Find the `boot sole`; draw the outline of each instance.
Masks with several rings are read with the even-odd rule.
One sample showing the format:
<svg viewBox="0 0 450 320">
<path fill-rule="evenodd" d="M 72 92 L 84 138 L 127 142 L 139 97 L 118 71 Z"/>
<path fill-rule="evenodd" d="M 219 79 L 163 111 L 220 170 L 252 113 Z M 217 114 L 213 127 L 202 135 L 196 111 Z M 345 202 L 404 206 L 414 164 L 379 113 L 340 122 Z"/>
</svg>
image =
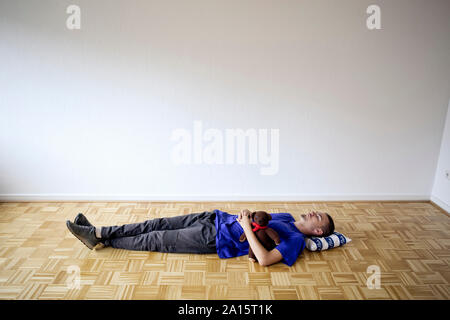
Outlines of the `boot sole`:
<svg viewBox="0 0 450 320">
<path fill-rule="evenodd" d="M 103 243 L 100 242 L 94 246 L 94 250 L 100 250 L 106 247 L 105 246 Z"/>
</svg>

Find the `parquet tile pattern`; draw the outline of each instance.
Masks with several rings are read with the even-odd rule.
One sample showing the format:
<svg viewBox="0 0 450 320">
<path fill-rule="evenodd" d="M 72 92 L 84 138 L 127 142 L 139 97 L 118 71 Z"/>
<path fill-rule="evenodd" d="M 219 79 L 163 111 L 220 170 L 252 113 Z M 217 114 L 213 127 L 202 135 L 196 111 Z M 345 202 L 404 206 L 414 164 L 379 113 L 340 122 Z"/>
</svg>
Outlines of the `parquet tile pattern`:
<svg viewBox="0 0 450 320">
<path fill-rule="evenodd" d="M 253 299 L 450 299 L 450 217 L 428 202 L 319 202 L 254 203 L 236 202 L 232 203 L 168 202 L 143 202 L 129 203 L 121 202 L 21 203 L 0 203 L 0 299 Z M 318 253 L 305 250 L 292 268 L 280 263 L 267 267 L 249 262 L 246 256 L 229 259 L 219 259 L 217 255 L 171 254 L 120 250 L 109 248 L 91 252 L 66 229 L 65 220 L 74 218 L 78 212 L 83 212 L 95 226 L 117 225 L 137 222 L 164 216 L 173 216 L 216 209 L 235 214 L 244 208 L 265 210 L 272 213 L 289 211 L 295 218 L 312 210 L 328 212 L 334 218 L 337 230 L 349 236 L 353 241 L 345 246 Z M 381 285 L 379 289 L 369 289 L 366 283 L 371 274 L 366 271 L 369 265 L 379 266 L 381 273 Z"/>
</svg>

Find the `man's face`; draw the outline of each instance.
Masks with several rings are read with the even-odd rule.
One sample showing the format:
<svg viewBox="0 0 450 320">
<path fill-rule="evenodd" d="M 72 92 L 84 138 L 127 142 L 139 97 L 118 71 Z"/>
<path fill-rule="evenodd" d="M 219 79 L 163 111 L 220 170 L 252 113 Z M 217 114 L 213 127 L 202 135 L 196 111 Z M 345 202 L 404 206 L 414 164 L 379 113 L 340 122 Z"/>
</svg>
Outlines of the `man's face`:
<svg viewBox="0 0 450 320">
<path fill-rule="evenodd" d="M 300 219 L 305 230 L 307 235 L 316 236 L 321 236 L 323 233 L 323 227 L 327 226 L 329 222 L 328 216 L 324 213 L 320 212 L 311 212 L 307 214 L 301 214 L 301 215 Z"/>
</svg>

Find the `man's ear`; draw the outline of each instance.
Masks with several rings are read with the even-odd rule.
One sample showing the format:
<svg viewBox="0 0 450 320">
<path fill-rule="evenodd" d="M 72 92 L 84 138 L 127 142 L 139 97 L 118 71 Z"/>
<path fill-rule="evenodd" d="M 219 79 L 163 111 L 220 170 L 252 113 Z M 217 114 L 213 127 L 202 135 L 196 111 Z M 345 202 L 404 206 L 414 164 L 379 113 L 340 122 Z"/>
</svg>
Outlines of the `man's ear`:
<svg viewBox="0 0 450 320">
<path fill-rule="evenodd" d="M 315 228 L 313 231 L 314 236 L 320 237 L 321 235 L 322 237 L 323 232 L 324 231 L 320 228 Z"/>
</svg>

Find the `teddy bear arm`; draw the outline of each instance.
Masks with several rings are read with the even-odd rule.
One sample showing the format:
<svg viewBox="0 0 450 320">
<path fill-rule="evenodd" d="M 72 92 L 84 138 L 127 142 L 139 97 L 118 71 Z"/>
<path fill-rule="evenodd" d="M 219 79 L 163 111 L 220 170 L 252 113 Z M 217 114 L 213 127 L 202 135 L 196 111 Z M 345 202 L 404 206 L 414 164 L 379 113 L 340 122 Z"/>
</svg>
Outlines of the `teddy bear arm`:
<svg viewBox="0 0 450 320">
<path fill-rule="evenodd" d="M 271 228 L 267 228 L 269 229 L 266 229 L 266 234 L 278 245 L 280 242 L 280 238 L 277 232 Z"/>
</svg>

